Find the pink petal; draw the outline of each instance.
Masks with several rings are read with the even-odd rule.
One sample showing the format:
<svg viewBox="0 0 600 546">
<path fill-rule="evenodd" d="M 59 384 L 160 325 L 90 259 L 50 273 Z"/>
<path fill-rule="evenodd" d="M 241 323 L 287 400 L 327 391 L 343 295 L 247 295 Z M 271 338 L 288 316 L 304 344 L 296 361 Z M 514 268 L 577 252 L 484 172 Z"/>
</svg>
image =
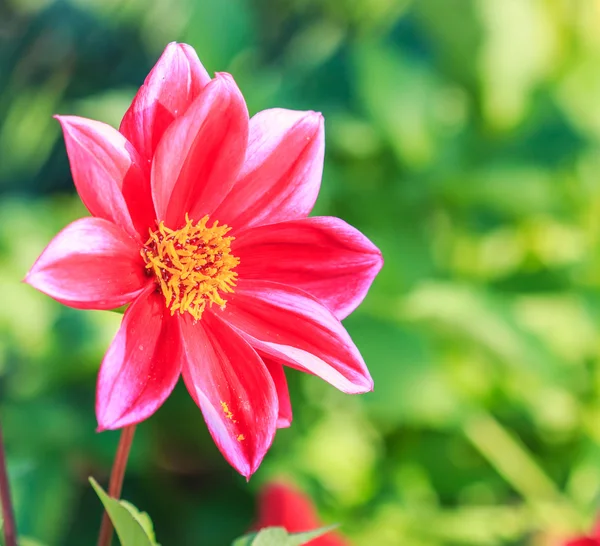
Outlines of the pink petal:
<svg viewBox="0 0 600 546">
<path fill-rule="evenodd" d="M 181 346 L 177 320 L 173 319 L 166 308 L 163 299 L 152 286 L 149 290 L 145 291 L 126 311 L 120 328 L 105 356 L 99 374 L 97 390 L 96 408 L 99 430 L 114 429 L 137 423 L 151 416 L 163 403 L 172 391 L 179 377 L 181 368 Z"/>
<path fill-rule="evenodd" d="M 83 309 L 94 309 L 105 310 L 117 308 L 131 301 L 140 294 L 149 281 L 144 272 L 144 264 L 140 254 L 139 244 L 116 225 L 103 219 L 90 217 L 77 220 L 65 228 L 52 240 L 26 276 L 25 281 L 35 288 L 68 306 Z"/>
<path fill-rule="evenodd" d="M 583 537 L 576 539 L 570 540 L 564 543 L 564 546 L 600 546 L 600 541 L 594 538 L 588 537 Z"/>
<path fill-rule="evenodd" d="M 202 411 L 209 430 L 216 444 L 230 464 L 239 472 L 247 478 L 256 471 L 273 440 L 276 428 L 278 408 L 276 391 L 269 373 L 259 356 L 239 334 L 211 312 L 205 312 L 201 321 L 195 324 L 186 317 L 181 321 L 184 355 L 183 376 L 190 394 Z"/>
<path fill-rule="evenodd" d="M 239 229 L 269 223 L 273 223 L 306 217 L 312 209 L 318 194 L 322 175 L 324 151 L 324 127 L 322 114 L 311 112 L 303 112 L 281 109 L 270 109 L 258 113 L 250 121 L 250 133 L 245 161 L 234 187 L 214 215 L 221 222 Z"/>
<path fill-rule="evenodd" d="M 238 236 L 234 241 L 233 253 L 241 259 L 236 271 L 241 279 L 268 280 L 297 287 L 311 294 L 324 304 L 341 320 L 354 311 L 366 295 L 370 285 L 382 266 L 383 260 L 380 252 L 363 234 L 340 219 L 331 217 L 314 217 L 249 229 Z"/>
<path fill-rule="evenodd" d="M 154 224 L 155 215 L 150 192 L 148 173 L 135 149 L 123 135 L 113 128 L 101 122 L 73 116 L 56 116 L 62 127 L 74 182 L 80 197 L 92 215 L 109 220 L 118 225 L 135 237 L 139 231 L 145 241 L 147 237 L 148 227 Z"/>
<path fill-rule="evenodd" d="M 143 158 L 150 164 L 156 148 L 164 132 L 174 119 L 184 114 L 191 103 L 199 94 L 202 88 L 210 81 L 210 77 L 200 62 L 194 49 L 188 45 L 173 42 L 168 45 L 138 91 L 130 107 L 125 114 L 121 123 L 120 132 L 127 137 Z"/>
<path fill-rule="evenodd" d="M 314 530 L 323 526 L 318 517 L 315 506 L 308 496 L 290 485 L 275 482 L 268 485 L 260 492 L 258 510 L 258 522 L 254 528 L 261 529 L 268 527 L 283 527 L 290 533 L 304 532 Z M 346 546 L 347 542 L 337 533 L 329 533 L 307 543 L 307 546 Z"/>
<path fill-rule="evenodd" d="M 185 213 L 189 213 L 190 218 L 198 220 L 206 214 L 211 214 L 228 192 L 234 182 L 242 163 L 247 143 L 248 127 L 248 114 L 244 100 L 232 77 L 227 74 L 217 74 L 215 78 L 205 87 L 183 116 L 176 119 L 166 131 L 157 148 L 152 168 L 152 184 L 154 201 L 159 219 L 165 220 L 166 225 L 175 229 L 184 221 Z"/>
<path fill-rule="evenodd" d="M 319 376 L 345 393 L 362 393 L 372 390 L 373 383 L 362 357 L 343 326 L 328 309 L 307 293 L 293 287 L 267 281 L 240 279 L 234 294 L 228 297 L 226 308 L 222 311 L 221 316 L 242 332 L 256 350 L 282 363 Z"/>
<path fill-rule="evenodd" d="M 277 394 L 279 410 L 277 422 L 277 428 L 287 428 L 291 426 L 292 418 L 292 410 L 287 381 L 283 366 L 278 362 L 267 357 L 263 357 L 263 361 L 269 372 L 273 380 Z"/>
</svg>

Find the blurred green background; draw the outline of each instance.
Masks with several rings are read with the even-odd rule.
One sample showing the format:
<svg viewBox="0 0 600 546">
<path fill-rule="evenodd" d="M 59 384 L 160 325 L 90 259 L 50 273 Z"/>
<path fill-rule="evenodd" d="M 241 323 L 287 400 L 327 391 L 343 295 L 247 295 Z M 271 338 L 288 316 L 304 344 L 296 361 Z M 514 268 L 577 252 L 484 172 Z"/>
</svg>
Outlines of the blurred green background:
<svg viewBox="0 0 600 546">
<path fill-rule="evenodd" d="M 362 307 L 345 322 L 371 369 L 376 391 L 364 396 L 345 396 L 314 377 L 289 372 L 295 420 L 291 429 L 280 431 L 259 472 L 247 483 L 226 464 L 209 437 L 201 416 L 182 385 L 155 416 L 138 427 L 123 495 L 153 516 L 159 541 L 166 546 L 224 546 L 252 524 L 255 493 L 272 477 L 286 475 L 314 498 L 325 521 L 338 521 L 355 546 L 550 545 L 591 525 L 600 501 L 600 147 L 600 1 L 587 0 L 0 0 L 0 405 L 21 532 L 53 546 L 94 545 L 102 508 L 86 480 L 91 473 L 105 485 L 119 433 L 95 433 L 94 399 L 96 370 L 121 318 L 114 313 L 71 311 L 19 282 L 54 233 L 85 212 L 73 190 L 66 154 L 54 113 L 83 115 L 117 125 L 135 92 L 169 40 L 191 43 L 210 72 L 231 71 L 247 99 L 251 113 L 274 106 L 323 111 L 326 121 L 327 149 L 323 185 L 315 213 L 340 216 L 363 231 L 381 248 L 387 263 Z"/>
</svg>

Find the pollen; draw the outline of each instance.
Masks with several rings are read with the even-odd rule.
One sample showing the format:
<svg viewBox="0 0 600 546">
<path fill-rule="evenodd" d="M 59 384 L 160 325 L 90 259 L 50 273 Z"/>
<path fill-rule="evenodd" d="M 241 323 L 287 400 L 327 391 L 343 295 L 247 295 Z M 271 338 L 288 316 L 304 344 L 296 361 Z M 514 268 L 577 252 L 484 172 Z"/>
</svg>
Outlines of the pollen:
<svg viewBox="0 0 600 546">
<path fill-rule="evenodd" d="M 226 402 L 222 401 L 220 403 L 224 413 L 227 418 L 233 421 L 234 419 L 233 413 L 230 411 L 228 406 Z"/>
<path fill-rule="evenodd" d="M 196 321 L 200 319 L 207 305 L 211 306 L 215 304 L 222 308 L 226 305 L 225 295 L 233 293 L 238 274 L 234 271 L 240 260 L 231 254 L 230 244 L 234 238 L 226 235 L 232 229 L 226 225 L 218 225 L 218 221 L 214 221 L 212 227 L 208 225 L 209 217 L 205 216 L 195 224 L 186 214 L 186 224 L 179 230 L 168 229 L 161 220 L 156 230 L 150 232 L 150 236 L 141 251 L 148 274 L 155 276 L 158 291 L 164 296 L 166 307 L 170 310 L 171 315 L 189 313 Z"/>
</svg>

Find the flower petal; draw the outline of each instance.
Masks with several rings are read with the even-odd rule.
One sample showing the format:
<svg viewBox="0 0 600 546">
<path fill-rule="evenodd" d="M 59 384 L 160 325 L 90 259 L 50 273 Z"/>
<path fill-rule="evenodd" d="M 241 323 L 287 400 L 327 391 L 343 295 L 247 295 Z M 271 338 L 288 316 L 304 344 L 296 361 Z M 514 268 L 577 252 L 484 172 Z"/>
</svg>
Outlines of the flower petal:
<svg viewBox="0 0 600 546">
<path fill-rule="evenodd" d="M 210 77 L 200 62 L 194 49 L 188 45 L 173 42 L 168 45 L 140 88 L 124 116 L 120 126 L 120 132 L 127 137 L 140 154 L 142 158 L 150 164 L 156 148 L 164 132 L 174 119 L 184 113 L 206 84 L 210 81 Z"/>
<path fill-rule="evenodd" d="M 92 215 L 109 220 L 118 225 L 135 237 L 138 231 L 145 240 L 149 226 L 153 225 L 155 215 L 150 192 L 148 173 L 134 147 L 121 133 L 104 123 L 74 116 L 56 116 L 62 127 L 74 182 L 80 197 Z"/>
<path fill-rule="evenodd" d="M 228 296 L 227 306 L 220 315 L 243 333 L 255 349 L 282 363 L 317 375 L 345 393 L 363 393 L 372 390 L 373 383 L 362 357 L 343 326 L 328 309 L 307 293 L 293 287 L 268 281 L 250 280 L 240 280 L 233 295 Z"/>
<path fill-rule="evenodd" d="M 120 329 L 108 350 L 103 361 L 98 378 L 96 408 L 99 430 L 114 429 L 137 423 L 151 416 L 163 403 L 172 391 L 179 377 L 181 368 L 181 346 L 177 320 L 171 318 L 162 298 L 153 287 L 146 291 L 126 310 Z"/>
<path fill-rule="evenodd" d="M 322 115 L 313 111 L 303 112 L 281 109 L 271 109 L 257 113 L 250 121 L 250 131 L 245 162 L 234 186 L 215 214 L 219 221 L 239 229 L 246 227 L 302 218 L 308 215 L 316 200 L 321 182 L 324 153 L 324 127 Z"/>
<path fill-rule="evenodd" d="M 273 380 L 275 387 L 278 399 L 279 410 L 277 422 L 277 428 L 287 428 L 291 426 L 292 418 L 292 409 L 286 376 L 283 366 L 278 362 L 267 357 L 263 357 L 263 361 L 269 372 Z"/>
<path fill-rule="evenodd" d="M 276 428 L 278 407 L 277 396 L 271 377 L 261 359 L 246 341 L 228 325 L 211 312 L 205 312 L 201 321 L 195 324 L 187 316 L 180 321 L 184 351 L 183 377 L 190 394 L 202 411 L 209 430 L 216 444 L 230 464 L 239 472 L 247 478 L 256 471 L 273 440 Z"/>
<path fill-rule="evenodd" d="M 190 106 L 184 115 L 176 119 L 165 132 L 157 148 L 152 167 L 152 181 L 153 195 L 158 217 L 175 230 L 184 220 L 186 212 L 192 219 L 197 220 L 212 212 L 229 191 L 242 164 L 247 143 L 248 129 L 248 114 L 244 100 L 232 77 L 227 74 L 217 74 L 215 78 L 206 85 L 198 97 Z"/>
<path fill-rule="evenodd" d="M 144 272 L 144 264 L 139 252 L 139 244 L 116 225 L 103 219 L 86 217 L 75 221 L 60 232 L 50 243 L 27 274 L 25 281 L 35 288 L 68 306 L 83 309 L 93 309 L 106 310 L 117 308 L 131 301 L 140 294 L 149 281 Z"/>
<path fill-rule="evenodd" d="M 274 483 L 267 485 L 260 493 L 258 507 L 259 505 L 258 524 L 254 527 L 258 530 L 268 527 L 283 527 L 290 533 L 306 532 L 322 527 L 314 506 L 310 498 L 295 488 L 283 483 Z M 343 546 L 347 544 L 337 533 L 329 533 L 309 542 L 310 546 Z"/>
<path fill-rule="evenodd" d="M 360 232 L 340 219 L 331 217 L 313 217 L 254 228 L 244 231 L 233 242 L 233 253 L 240 258 L 240 263 L 236 270 L 240 278 L 268 280 L 297 287 L 311 294 L 324 304 L 341 320 L 353 312 L 364 298 L 373 280 L 381 268 L 383 261 L 380 251 Z"/>
<path fill-rule="evenodd" d="M 296 533 L 314 530 L 321 526 L 315 509 L 310 499 L 298 490 L 284 483 L 270 483 L 261 491 L 258 501 L 258 520 L 256 526 L 256 530 L 268 527 L 283 527 L 290 533 Z"/>
<path fill-rule="evenodd" d="M 564 546 L 598 546 L 599 542 L 598 539 L 593 538 L 589 537 L 583 537 L 575 539 L 565 542 Z"/>
</svg>

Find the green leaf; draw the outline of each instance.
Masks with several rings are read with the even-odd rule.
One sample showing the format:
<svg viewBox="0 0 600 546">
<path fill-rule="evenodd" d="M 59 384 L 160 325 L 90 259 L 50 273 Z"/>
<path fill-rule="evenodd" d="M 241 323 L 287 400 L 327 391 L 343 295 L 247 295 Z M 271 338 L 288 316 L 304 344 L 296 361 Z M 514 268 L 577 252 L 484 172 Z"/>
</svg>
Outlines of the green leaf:
<svg viewBox="0 0 600 546">
<path fill-rule="evenodd" d="M 289 535 L 285 529 L 281 527 L 272 527 L 261 530 L 256 536 L 252 543 L 252 546 L 288 546 L 288 539 Z"/>
<path fill-rule="evenodd" d="M 160 546 L 156 541 L 152 524 L 148 514 L 139 511 L 135 506 L 125 501 L 120 501 L 109 497 L 94 479 L 90 477 L 89 481 L 102 502 L 113 524 L 122 546 Z"/>
<path fill-rule="evenodd" d="M 257 533 L 250 533 L 252 534 L 245 535 L 235 540 L 232 544 L 232 546 L 251 546 L 254 539 L 257 535 Z"/>
<path fill-rule="evenodd" d="M 338 525 L 337 524 L 319 528 L 311 531 L 300 533 L 296 533 L 289 535 L 285 546 L 301 546 L 312 540 L 317 538 L 335 529 Z"/>
<path fill-rule="evenodd" d="M 19 546 L 44 546 L 42 543 L 34 539 L 26 537 L 23 537 L 19 539 Z"/>
<path fill-rule="evenodd" d="M 148 536 L 156 546 L 160 546 L 156 542 L 155 534 L 152 521 L 148 514 L 145 512 L 141 512 L 132 504 L 124 500 L 119 500 L 120 504 L 125 507 L 138 522 L 142 527 Z"/>
<path fill-rule="evenodd" d="M 312 540 L 321 536 L 337 527 L 337 525 L 333 525 L 306 532 L 289 534 L 283 527 L 271 527 L 263 529 L 257 533 L 251 533 L 235 540 L 232 546 L 301 546 Z"/>
<path fill-rule="evenodd" d="M 18 545 L 21 546 L 46 546 L 35 539 L 27 537 L 19 537 L 18 540 Z M 4 546 L 4 543 L 2 531 L 3 523 L 0 518 L 0 546 Z"/>
</svg>

